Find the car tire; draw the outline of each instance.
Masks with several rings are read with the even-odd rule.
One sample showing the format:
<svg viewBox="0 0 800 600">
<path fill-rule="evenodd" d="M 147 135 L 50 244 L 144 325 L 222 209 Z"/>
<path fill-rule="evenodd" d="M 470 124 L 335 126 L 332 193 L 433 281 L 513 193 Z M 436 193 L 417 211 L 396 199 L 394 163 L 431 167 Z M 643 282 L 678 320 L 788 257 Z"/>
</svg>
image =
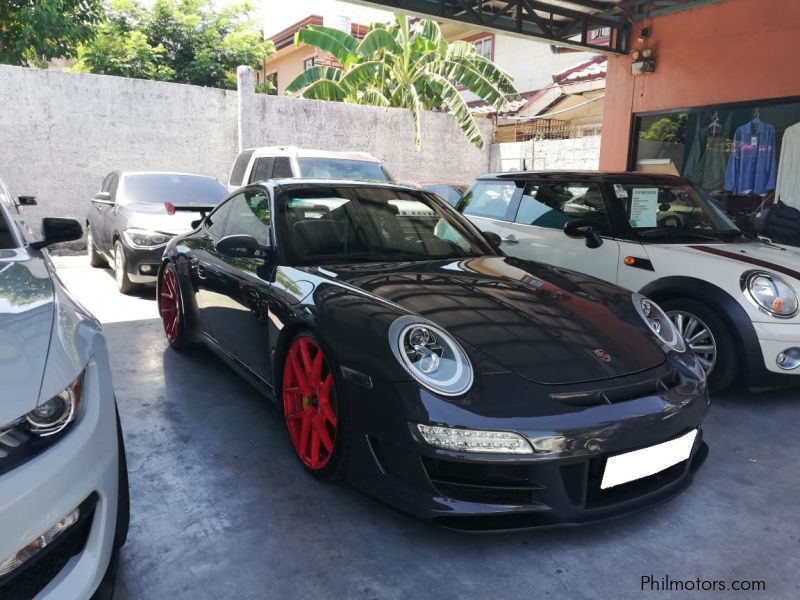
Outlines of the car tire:
<svg viewBox="0 0 800 600">
<path fill-rule="evenodd" d="M 107 262 L 103 256 L 98 251 L 94 239 L 91 227 L 87 224 L 86 232 L 87 230 L 87 254 L 89 261 L 90 267 L 98 268 L 107 266 Z"/>
<path fill-rule="evenodd" d="M 280 384 L 278 396 L 291 445 L 297 457 L 306 470 L 315 477 L 324 480 L 335 480 L 343 478 L 350 461 L 351 431 L 348 406 L 343 395 L 336 392 L 342 389 L 335 358 L 316 335 L 309 331 L 305 330 L 294 335 L 288 343 L 282 357 L 280 371 L 276 379 Z M 315 372 L 320 354 L 322 363 Z M 301 371 L 298 379 L 297 368 Z"/>
<path fill-rule="evenodd" d="M 124 294 L 128 294 L 134 291 L 137 287 L 130 280 L 128 275 L 124 250 L 121 241 L 116 240 L 114 244 L 114 275 L 118 290 Z"/>
<path fill-rule="evenodd" d="M 191 346 L 186 324 L 185 306 L 177 273 L 174 266 L 171 262 L 166 262 L 162 267 L 158 275 L 157 292 L 158 308 L 166 338 L 170 346 L 177 351 L 183 351 Z"/>
<path fill-rule="evenodd" d="M 689 298 L 676 298 L 661 302 L 660 305 L 680 330 L 681 326 L 677 319 L 678 315 L 683 315 L 683 328 L 681 332 L 688 346 L 695 346 L 696 352 L 700 358 L 708 359 L 708 355 L 696 349 L 704 349 L 708 344 L 708 338 L 699 337 L 692 342 L 692 337 L 702 335 L 702 327 L 707 328 L 715 347 L 715 355 L 711 370 L 708 374 L 708 387 L 711 392 L 719 392 L 731 386 L 739 375 L 739 358 L 737 353 L 735 340 L 727 325 L 712 308 L 702 302 Z M 700 324 L 696 327 L 691 328 L 689 319 L 693 317 Z"/>
</svg>

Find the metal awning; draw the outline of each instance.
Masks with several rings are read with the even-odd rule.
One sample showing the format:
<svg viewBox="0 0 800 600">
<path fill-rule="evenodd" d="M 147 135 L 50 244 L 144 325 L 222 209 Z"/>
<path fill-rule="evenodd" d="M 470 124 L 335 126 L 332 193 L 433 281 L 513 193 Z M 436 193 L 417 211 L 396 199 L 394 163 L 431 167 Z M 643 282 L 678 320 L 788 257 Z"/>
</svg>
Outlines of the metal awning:
<svg viewBox="0 0 800 600">
<path fill-rule="evenodd" d="M 649 16 L 656 16 L 722 0 L 347 0 L 355 3 L 444 20 L 470 24 L 489 30 L 532 38 L 558 46 L 607 54 L 623 54 L 628 51 L 630 22 Z"/>
</svg>

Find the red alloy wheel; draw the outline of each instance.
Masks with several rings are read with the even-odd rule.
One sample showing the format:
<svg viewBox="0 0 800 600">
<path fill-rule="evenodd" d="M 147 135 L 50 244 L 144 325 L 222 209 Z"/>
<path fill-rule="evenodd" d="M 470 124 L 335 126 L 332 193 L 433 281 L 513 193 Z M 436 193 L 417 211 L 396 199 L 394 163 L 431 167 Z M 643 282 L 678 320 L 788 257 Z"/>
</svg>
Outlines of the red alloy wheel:
<svg viewBox="0 0 800 600">
<path fill-rule="evenodd" d="M 174 270 L 170 265 L 163 270 L 160 288 L 159 299 L 159 308 L 165 333 L 167 338 L 170 343 L 175 343 L 179 335 L 180 319 L 180 297 L 177 280 Z"/>
<path fill-rule="evenodd" d="M 323 351 L 315 339 L 307 336 L 300 336 L 293 340 L 287 353 L 282 378 L 284 414 L 291 441 L 298 456 L 306 467 L 314 471 L 322 470 L 329 462 L 334 452 L 337 428 L 337 420 L 333 377 Z"/>
</svg>

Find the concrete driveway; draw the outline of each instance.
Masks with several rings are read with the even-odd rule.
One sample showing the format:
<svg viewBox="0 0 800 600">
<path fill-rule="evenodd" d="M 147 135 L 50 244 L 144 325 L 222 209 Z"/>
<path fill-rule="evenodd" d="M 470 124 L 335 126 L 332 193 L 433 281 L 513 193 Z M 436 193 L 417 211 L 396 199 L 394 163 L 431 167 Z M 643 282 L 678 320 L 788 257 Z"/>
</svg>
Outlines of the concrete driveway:
<svg viewBox="0 0 800 600">
<path fill-rule="evenodd" d="M 118 581 L 119 599 L 394 598 L 590 598 L 800 598 L 800 442 L 800 395 L 795 391 L 749 392 L 740 390 L 715 398 L 704 429 L 711 455 L 690 489 L 672 502 L 627 518 L 580 528 L 475 536 L 438 529 L 392 510 L 342 484 L 323 484 L 306 475 L 294 457 L 277 410 L 203 348 L 184 356 L 168 349 L 156 313 L 153 291 L 128 299 L 117 294 L 109 271 L 88 268 L 85 257 L 56 258 L 62 278 L 75 295 L 105 322 L 130 471 L 132 521 L 128 542 L 123 550 Z M 641 577 L 699 582 L 764 581 L 765 592 L 656 592 Z"/>
</svg>

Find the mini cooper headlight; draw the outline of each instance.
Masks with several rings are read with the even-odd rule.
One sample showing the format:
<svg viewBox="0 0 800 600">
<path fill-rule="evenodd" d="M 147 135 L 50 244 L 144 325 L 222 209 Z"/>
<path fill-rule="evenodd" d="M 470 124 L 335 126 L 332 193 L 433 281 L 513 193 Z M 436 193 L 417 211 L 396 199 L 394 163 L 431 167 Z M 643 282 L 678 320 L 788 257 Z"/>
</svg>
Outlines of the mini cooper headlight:
<svg viewBox="0 0 800 600">
<path fill-rule="evenodd" d="M 465 352 L 455 340 L 438 327 L 412 316 L 403 316 L 394 321 L 389 330 L 389 340 L 393 352 L 404 369 L 420 384 L 435 393 L 447 396 L 458 396 L 469 390 L 473 381 L 473 373 L 471 364 Z"/>
<path fill-rule="evenodd" d="M 759 308 L 776 317 L 783 318 L 790 318 L 798 312 L 798 298 L 793 288 L 781 278 L 765 272 L 754 271 L 744 274 L 743 279 L 743 289 L 747 297 Z"/>
<path fill-rule="evenodd" d="M 154 248 L 166 244 L 173 236 L 166 233 L 137 228 L 127 228 L 123 233 L 129 245 L 144 248 Z"/>
<path fill-rule="evenodd" d="M 681 335 L 675 326 L 663 310 L 654 302 L 648 298 L 638 293 L 634 293 L 632 296 L 633 303 L 637 311 L 654 335 L 669 348 L 677 352 L 683 352 L 687 349 L 685 343 Z"/>
</svg>

